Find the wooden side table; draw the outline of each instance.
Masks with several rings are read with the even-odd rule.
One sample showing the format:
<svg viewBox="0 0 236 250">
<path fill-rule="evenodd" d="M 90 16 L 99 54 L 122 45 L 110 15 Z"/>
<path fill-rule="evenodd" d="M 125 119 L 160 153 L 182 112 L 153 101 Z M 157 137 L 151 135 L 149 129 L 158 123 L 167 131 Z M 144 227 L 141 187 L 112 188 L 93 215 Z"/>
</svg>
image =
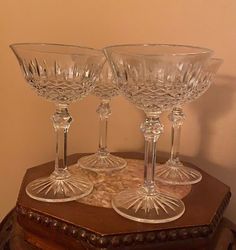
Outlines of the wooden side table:
<svg viewBox="0 0 236 250">
<path fill-rule="evenodd" d="M 41 239 L 36 236 L 31 235 L 31 241 L 35 241 L 36 246 L 39 241 L 41 246 L 36 247 L 26 241 L 25 238 L 27 233 L 21 228 L 17 222 L 15 208 L 7 215 L 0 225 L 0 250 L 37 250 L 41 249 L 46 250 L 51 250 L 55 249 L 59 250 L 63 249 L 64 250 L 69 248 L 59 246 L 52 242 L 48 245 L 46 241 L 42 243 L 45 239 Z M 227 219 L 223 218 L 220 223 L 215 235 L 212 240 L 211 244 L 207 250 L 236 250 L 236 225 L 235 225 Z M 186 244 L 184 248 L 181 248 L 181 250 L 190 250 L 191 248 Z M 77 248 L 77 250 L 86 250 L 83 246 Z M 198 250 L 205 249 L 203 248 Z"/>
<path fill-rule="evenodd" d="M 222 220 L 223 213 L 230 199 L 230 189 L 221 182 L 200 170 L 203 176 L 203 180 L 199 183 L 193 186 L 191 191 L 183 200 L 186 206 L 186 212 L 181 218 L 173 222 L 162 224 L 144 224 L 128 220 L 115 213 L 112 209 L 92 206 L 75 202 L 49 204 L 34 200 L 27 196 L 25 192 L 25 187 L 32 179 L 49 174 L 53 169 L 53 161 L 30 169 L 27 171 L 23 180 L 17 203 L 16 211 L 17 223 L 14 217 L 14 212 L 2 223 L 0 235 L 7 234 L 9 238 L 2 249 L 14 249 L 14 245 L 18 244 L 16 249 L 46 249 L 59 250 L 68 249 L 72 250 L 93 249 L 131 250 L 135 249 L 146 250 L 152 249 L 175 250 L 205 250 L 234 249 L 235 245 L 234 233 L 236 232 L 234 225 L 225 219 Z M 129 158 L 142 159 L 143 155 L 136 153 L 120 153 L 119 156 Z M 69 157 L 70 164 L 74 164 L 81 155 L 76 154 Z M 6 223 L 12 224 L 11 234 L 3 231 L 6 227 Z M 186 163 L 192 167 L 197 168 L 191 164 Z"/>
</svg>

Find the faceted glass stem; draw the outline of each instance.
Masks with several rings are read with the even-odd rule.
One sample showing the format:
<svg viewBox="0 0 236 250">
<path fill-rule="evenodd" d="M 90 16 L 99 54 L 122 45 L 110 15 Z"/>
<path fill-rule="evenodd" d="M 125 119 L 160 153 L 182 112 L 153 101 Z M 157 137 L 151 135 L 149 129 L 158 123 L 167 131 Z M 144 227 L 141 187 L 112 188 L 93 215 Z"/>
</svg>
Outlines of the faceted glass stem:
<svg viewBox="0 0 236 250">
<path fill-rule="evenodd" d="M 101 102 L 97 109 L 97 113 L 99 114 L 99 143 L 97 152 L 94 154 L 80 158 L 78 161 L 79 166 L 82 168 L 90 170 L 97 172 L 107 172 L 117 170 L 119 170 L 123 168 L 127 165 L 127 162 L 123 159 L 119 157 L 112 155 L 107 149 L 107 136 L 108 118 L 111 114 L 110 101 L 110 99 L 101 99 Z"/>
<path fill-rule="evenodd" d="M 72 118 L 69 113 L 67 107 L 67 105 L 63 105 L 59 104 L 56 107 L 56 111 L 52 117 L 53 123 L 54 128 L 56 133 L 56 152 L 55 165 L 55 169 L 54 174 L 58 175 L 62 175 L 66 173 L 67 169 L 67 138 L 68 130 L 72 121 Z"/>
<path fill-rule="evenodd" d="M 149 140 L 151 141 L 145 140 L 145 150 L 144 169 L 144 186 L 147 188 L 148 192 L 148 193 L 152 193 L 154 189 L 155 184 L 154 181 L 154 175 L 156 159 L 156 154 L 153 155 L 154 152 L 156 152 L 156 141 Z"/>
<path fill-rule="evenodd" d="M 73 174 L 68 170 L 67 163 L 67 135 L 72 119 L 65 104 L 56 104 L 56 111 L 52 117 L 53 125 L 56 132 L 56 149 L 55 168 L 53 173 L 49 176 L 40 178 L 33 181 L 27 185 L 26 190 L 27 194 L 32 198 L 37 200 L 49 202 L 65 202 L 75 200 L 83 197 L 89 194 L 93 190 L 93 185 L 87 178 Z"/>
<path fill-rule="evenodd" d="M 170 162 L 179 162 L 179 154 L 180 142 L 181 130 L 185 116 L 181 107 L 174 107 L 172 111 L 169 116 L 169 118 L 172 123 L 171 143 L 171 147 Z"/>
<path fill-rule="evenodd" d="M 147 117 L 145 121 L 141 126 L 141 129 L 144 135 L 145 141 L 145 147 L 144 168 L 144 187 L 147 189 L 148 193 L 153 193 L 155 189 L 154 177 L 154 173 L 156 164 L 156 147 L 157 141 L 159 137 L 163 130 L 163 127 L 159 119 L 159 114 L 151 115 L 147 114 Z"/>
<path fill-rule="evenodd" d="M 161 192 L 155 184 L 154 179 L 154 174 L 156 163 L 156 149 L 157 141 L 159 137 L 163 130 L 163 126 L 160 122 L 159 117 L 160 113 L 156 112 L 146 113 L 147 117 L 145 121 L 141 126 L 141 129 L 144 135 L 145 141 L 144 173 L 144 182 L 143 186 L 135 188 L 122 191 L 112 198 L 112 206 L 116 212 L 123 216 L 132 220 L 147 223 L 162 223 L 172 221 L 180 217 L 185 212 L 185 207 L 182 201 L 178 199 L 172 197 L 167 194 Z"/>
<path fill-rule="evenodd" d="M 194 184 L 198 182 L 203 178 L 200 172 L 194 169 L 184 166 L 182 162 L 179 159 L 180 138 L 181 134 L 181 130 L 185 117 L 185 116 L 181 107 L 175 107 L 169 115 L 169 118 L 172 123 L 171 146 L 171 150 L 170 159 L 166 163 L 159 166 L 155 174 L 156 175 L 156 179 L 162 182 L 167 184 L 180 185 L 187 185 Z"/>
<path fill-rule="evenodd" d="M 99 125 L 99 146 L 98 153 L 102 155 L 106 154 L 108 153 L 107 148 L 107 134 L 108 118 L 110 114 L 111 116 L 110 101 L 109 99 L 102 99 L 100 105 L 98 106 L 97 113 L 98 113 L 100 118 Z"/>
</svg>

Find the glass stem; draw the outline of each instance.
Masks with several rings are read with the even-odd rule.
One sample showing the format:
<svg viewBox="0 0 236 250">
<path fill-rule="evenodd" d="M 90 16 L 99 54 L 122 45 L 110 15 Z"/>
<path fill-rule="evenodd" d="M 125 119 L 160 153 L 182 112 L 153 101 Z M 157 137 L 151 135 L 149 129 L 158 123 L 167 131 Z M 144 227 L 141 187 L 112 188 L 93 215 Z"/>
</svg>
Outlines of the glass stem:
<svg viewBox="0 0 236 250">
<path fill-rule="evenodd" d="M 56 112 L 52 115 L 53 124 L 56 134 L 56 152 L 55 165 L 55 169 L 53 175 L 56 176 L 64 177 L 69 174 L 67 170 L 67 136 L 68 130 L 72 121 L 72 118 L 69 113 L 66 104 L 57 104 L 56 107 Z"/>
<path fill-rule="evenodd" d="M 160 113 L 146 113 L 147 117 L 145 121 L 141 126 L 141 129 L 144 135 L 145 141 L 145 146 L 144 167 L 144 187 L 150 195 L 155 193 L 155 189 L 154 174 L 156 163 L 156 149 L 157 141 L 159 137 L 163 130 L 163 126 L 160 122 L 159 117 Z"/>
<path fill-rule="evenodd" d="M 181 130 L 185 117 L 183 110 L 181 107 L 175 107 L 169 115 L 169 118 L 172 123 L 171 140 L 171 147 L 170 162 L 179 162 L 179 154 L 180 142 Z"/>
<path fill-rule="evenodd" d="M 99 123 L 99 146 L 98 153 L 101 155 L 105 155 L 109 154 L 108 150 L 107 149 L 107 130 L 108 118 L 111 113 L 110 104 L 110 100 L 108 99 L 102 99 L 100 104 L 98 107 L 97 112 L 99 115 L 100 120 Z"/>
</svg>

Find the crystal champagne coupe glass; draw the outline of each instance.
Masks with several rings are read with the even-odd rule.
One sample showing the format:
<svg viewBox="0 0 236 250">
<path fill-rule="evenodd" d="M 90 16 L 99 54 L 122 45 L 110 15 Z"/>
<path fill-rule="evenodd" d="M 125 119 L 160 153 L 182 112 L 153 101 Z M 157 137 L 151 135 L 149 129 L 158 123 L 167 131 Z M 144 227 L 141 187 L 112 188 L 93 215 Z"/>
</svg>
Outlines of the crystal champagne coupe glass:
<svg viewBox="0 0 236 250">
<path fill-rule="evenodd" d="M 179 159 L 179 153 L 181 130 L 182 126 L 185 119 L 185 115 L 183 111 L 182 105 L 174 107 L 169 115 L 169 119 L 172 123 L 171 148 L 170 159 L 166 163 L 159 166 L 158 167 L 155 174 L 155 179 L 167 184 L 180 185 L 186 185 L 198 183 L 203 178 L 200 172 L 192 168 L 184 166 L 184 165 Z M 199 79 L 197 84 L 197 88 L 194 88 L 192 92 L 187 97 L 187 102 L 191 102 L 195 100 L 205 93 L 210 86 L 216 73 L 218 69 L 222 63 L 222 60 L 217 58 L 212 58 L 204 65 L 204 69 Z"/>
<path fill-rule="evenodd" d="M 40 96 L 54 103 L 56 107 L 56 110 L 52 117 L 53 126 L 56 133 L 56 147 L 55 170 L 48 176 L 39 178 L 29 183 L 26 188 L 27 194 L 34 199 L 47 202 L 63 202 L 75 200 L 87 195 L 92 191 L 93 187 L 92 183 L 86 178 L 78 175 L 72 174 L 68 168 L 67 163 L 67 135 L 72 119 L 71 115 L 69 114 L 68 107 L 70 103 L 80 99 L 88 94 L 94 87 L 97 75 L 99 74 L 105 59 L 104 55 L 98 50 L 76 46 L 51 44 L 25 43 L 27 44 L 14 44 L 10 46 L 14 52 L 22 69 L 25 79 L 36 93 Z"/>
<path fill-rule="evenodd" d="M 122 94 L 137 107 L 145 112 L 146 119 L 141 126 L 145 141 L 144 172 L 144 181 L 143 185 L 134 189 L 128 189 L 121 192 L 113 197 L 112 204 L 114 210 L 122 216 L 138 222 L 151 223 L 162 223 L 175 220 L 182 216 L 185 210 L 184 204 L 180 199 L 174 198 L 169 194 L 163 193 L 158 187 L 154 180 L 154 173 L 156 162 L 156 147 L 158 139 L 163 130 L 163 126 L 159 119 L 161 113 L 165 110 L 171 109 L 183 100 L 197 85 L 198 78 L 201 73 L 202 67 L 206 60 L 211 56 L 212 52 L 207 49 L 195 47 L 178 45 L 154 45 L 120 45 L 108 47 L 104 49 L 106 55 L 112 67 L 116 80 L 116 84 Z"/>
<path fill-rule="evenodd" d="M 100 127 L 99 132 L 99 146 L 98 151 L 94 154 L 80 158 L 78 161 L 79 167 L 90 170 L 97 172 L 107 172 L 121 169 L 125 167 L 127 163 L 124 159 L 113 155 L 108 151 L 107 146 L 107 128 L 108 118 L 111 114 L 110 102 L 111 98 L 118 95 L 118 90 L 114 83 L 114 78 L 109 65 L 107 61 L 103 67 L 103 69 L 101 73 L 94 89 L 92 93 L 101 100 L 100 104 L 97 109 L 97 114 L 98 112 L 100 118 L 99 127 Z"/>
</svg>

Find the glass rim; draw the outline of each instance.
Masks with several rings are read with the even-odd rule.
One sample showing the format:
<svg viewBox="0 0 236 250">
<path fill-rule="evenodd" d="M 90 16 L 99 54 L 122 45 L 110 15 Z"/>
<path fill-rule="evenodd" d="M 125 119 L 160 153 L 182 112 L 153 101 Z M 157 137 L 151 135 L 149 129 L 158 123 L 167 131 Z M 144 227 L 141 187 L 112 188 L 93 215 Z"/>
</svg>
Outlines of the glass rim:
<svg viewBox="0 0 236 250">
<path fill-rule="evenodd" d="M 156 46 L 163 47 L 174 47 L 198 49 L 202 50 L 203 51 L 195 52 L 169 53 L 170 54 L 166 53 L 149 54 L 137 54 L 130 52 L 119 52 L 117 53 L 123 54 L 137 56 L 163 56 L 167 55 L 176 56 L 193 55 L 208 54 L 210 55 L 214 53 L 214 51 L 208 48 L 197 46 L 180 44 L 176 44 L 160 43 L 154 44 L 156 43 L 147 43 L 141 44 L 143 43 L 138 43 L 136 44 L 120 44 L 107 46 L 103 48 L 104 53 L 105 52 L 111 49 L 129 47 L 142 47 L 140 48 L 149 47 L 158 47 Z"/>
<path fill-rule="evenodd" d="M 21 49 L 26 50 L 37 51 L 34 49 L 24 47 L 26 48 L 22 47 L 27 45 L 32 46 L 55 46 L 67 48 L 66 47 L 74 48 L 85 49 L 89 51 L 93 51 L 97 52 L 102 53 L 102 50 L 93 48 L 91 47 L 82 46 L 78 45 L 65 44 L 53 43 L 46 43 L 36 42 L 30 43 L 25 42 L 21 43 L 13 43 L 8 46 L 14 51 L 16 47 L 21 47 Z M 38 50 L 38 52 L 52 53 L 57 54 L 67 54 L 65 53 L 60 52 L 42 51 Z M 77 53 L 73 53 L 71 54 L 75 54 Z"/>
</svg>

